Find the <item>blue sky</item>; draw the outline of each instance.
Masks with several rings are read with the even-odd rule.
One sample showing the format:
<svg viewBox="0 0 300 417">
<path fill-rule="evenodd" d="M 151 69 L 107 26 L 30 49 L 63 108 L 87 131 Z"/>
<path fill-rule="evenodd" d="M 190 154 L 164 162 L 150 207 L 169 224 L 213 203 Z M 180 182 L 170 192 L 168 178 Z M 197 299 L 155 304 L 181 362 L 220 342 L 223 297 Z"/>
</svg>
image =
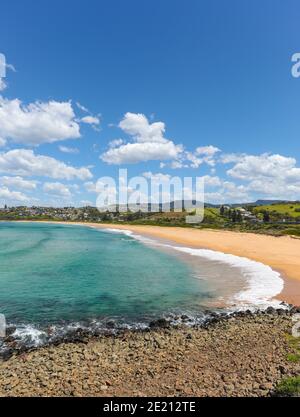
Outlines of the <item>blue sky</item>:
<svg viewBox="0 0 300 417">
<path fill-rule="evenodd" d="M 298 0 L 205 1 L 201 0 L 180 1 L 176 0 L 80 1 L 11 1 L 1 2 L 0 49 L 9 65 L 0 92 L 0 204 L 50 204 L 57 205 L 95 203 L 97 194 L 93 190 L 97 179 L 105 175 L 116 176 L 119 168 L 128 168 L 130 176 L 151 172 L 153 175 L 206 176 L 206 200 L 212 202 L 250 201 L 259 198 L 300 199 L 299 137 L 300 133 L 300 79 L 291 76 L 291 56 L 300 51 L 298 31 L 300 7 Z"/>
</svg>

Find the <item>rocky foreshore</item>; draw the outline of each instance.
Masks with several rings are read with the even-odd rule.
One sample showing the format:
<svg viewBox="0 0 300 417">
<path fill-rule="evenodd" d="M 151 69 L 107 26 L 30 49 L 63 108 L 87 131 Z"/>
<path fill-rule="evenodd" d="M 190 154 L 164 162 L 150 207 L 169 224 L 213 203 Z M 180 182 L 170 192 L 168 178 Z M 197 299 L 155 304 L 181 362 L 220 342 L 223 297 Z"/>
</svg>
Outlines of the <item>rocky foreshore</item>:
<svg viewBox="0 0 300 417">
<path fill-rule="evenodd" d="M 226 317 L 216 317 L 200 327 L 170 327 L 167 321 L 160 320 L 151 324 L 151 328 L 142 332 L 126 331 L 116 335 L 103 335 L 96 338 L 84 338 L 78 342 L 70 341 L 54 346 L 48 346 L 14 355 L 8 360 L 0 362 L 0 396 L 266 396 L 273 395 L 278 382 L 286 377 L 300 375 L 300 361 L 290 361 L 295 353 L 295 346 L 290 343 L 291 331 L 293 325 L 292 316 L 299 310 L 275 310 L 271 308 L 265 312 L 255 313 L 239 313 Z"/>
</svg>

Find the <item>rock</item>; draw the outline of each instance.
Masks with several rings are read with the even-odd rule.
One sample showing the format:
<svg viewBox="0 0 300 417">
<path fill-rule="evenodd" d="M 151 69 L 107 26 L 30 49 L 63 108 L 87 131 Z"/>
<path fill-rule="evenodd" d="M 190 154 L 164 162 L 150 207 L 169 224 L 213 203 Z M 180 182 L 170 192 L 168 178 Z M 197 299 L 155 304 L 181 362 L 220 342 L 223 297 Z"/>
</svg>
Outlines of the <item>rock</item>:
<svg viewBox="0 0 300 417">
<path fill-rule="evenodd" d="M 153 321 L 151 321 L 149 325 L 150 328 L 166 328 L 170 327 L 170 322 L 167 320 L 163 318 Z"/>
<path fill-rule="evenodd" d="M 143 396 L 253 396 L 270 396 L 282 376 L 295 375 L 299 370 L 298 365 L 287 360 L 287 355 L 294 352 L 285 339 L 285 335 L 291 332 L 290 312 L 281 309 L 279 314 L 257 312 L 249 314 L 244 312 L 225 317 L 219 315 L 214 317 L 214 325 L 206 321 L 206 327 L 172 327 L 166 319 L 155 320 L 147 331 L 133 331 L 121 332 L 114 335 L 107 333 L 96 339 L 86 335 L 83 330 L 69 336 L 72 342 L 48 346 L 31 352 L 27 350 L 25 355 L 15 354 L 5 361 L 0 362 L 0 396 L 117 396 L 131 396 L 141 392 Z M 82 336 L 87 339 L 86 345 L 81 342 Z"/>
<path fill-rule="evenodd" d="M 259 385 L 259 389 L 268 391 L 269 390 L 273 389 L 273 384 L 268 382 L 266 383 L 264 383 Z"/>
</svg>

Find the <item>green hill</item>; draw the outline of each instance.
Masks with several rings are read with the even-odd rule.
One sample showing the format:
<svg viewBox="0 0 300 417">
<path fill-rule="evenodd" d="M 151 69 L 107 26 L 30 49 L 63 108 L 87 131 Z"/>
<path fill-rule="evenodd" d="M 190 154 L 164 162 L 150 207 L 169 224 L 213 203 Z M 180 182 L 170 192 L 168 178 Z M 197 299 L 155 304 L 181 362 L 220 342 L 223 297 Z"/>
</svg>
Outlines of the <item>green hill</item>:
<svg viewBox="0 0 300 417">
<path fill-rule="evenodd" d="M 300 202 L 293 203 L 292 201 L 288 203 L 284 203 L 264 205 L 255 207 L 253 210 L 254 213 L 257 214 L 261 213 L 262 215 L 265 211 L 269 212 L 271 219 L 276 221 L 280 220 L 293 221 L 300 221 Z"/>
</svg>

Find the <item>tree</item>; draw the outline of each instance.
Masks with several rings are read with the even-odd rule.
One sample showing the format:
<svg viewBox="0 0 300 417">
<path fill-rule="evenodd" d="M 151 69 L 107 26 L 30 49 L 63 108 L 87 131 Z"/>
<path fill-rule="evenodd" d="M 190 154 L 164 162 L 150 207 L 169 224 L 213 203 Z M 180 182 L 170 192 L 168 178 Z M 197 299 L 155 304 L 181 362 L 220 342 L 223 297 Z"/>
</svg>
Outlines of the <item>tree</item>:
<svg viewBox="0 0 300 417">
<path fill-rule="evenodd" d="M 263 216 L 263 221 L 265 222 L 269 222 L 270 220 L 270 215 L 268 211 L 264 211 Z"/>
<path fill-rule="evenodd" d="M 242 222 L 243 218 L 240 210 L 237 210 L 236 217 L 236 221 L 238 222 Z"/>
<path fill-rule="evenodd" d="M 222 205 L 220 208 L 220 215 L 223 216 L 224 216 L 225 210 L 224 206 Z"/>
<path fill-rule="evenodd" d="M 235 223 L 237 219 L 237 214 L 236 210 L 233 210 L 231 214 L 231 218 L 232 222 L 234 222 Z"/>
</svg>

